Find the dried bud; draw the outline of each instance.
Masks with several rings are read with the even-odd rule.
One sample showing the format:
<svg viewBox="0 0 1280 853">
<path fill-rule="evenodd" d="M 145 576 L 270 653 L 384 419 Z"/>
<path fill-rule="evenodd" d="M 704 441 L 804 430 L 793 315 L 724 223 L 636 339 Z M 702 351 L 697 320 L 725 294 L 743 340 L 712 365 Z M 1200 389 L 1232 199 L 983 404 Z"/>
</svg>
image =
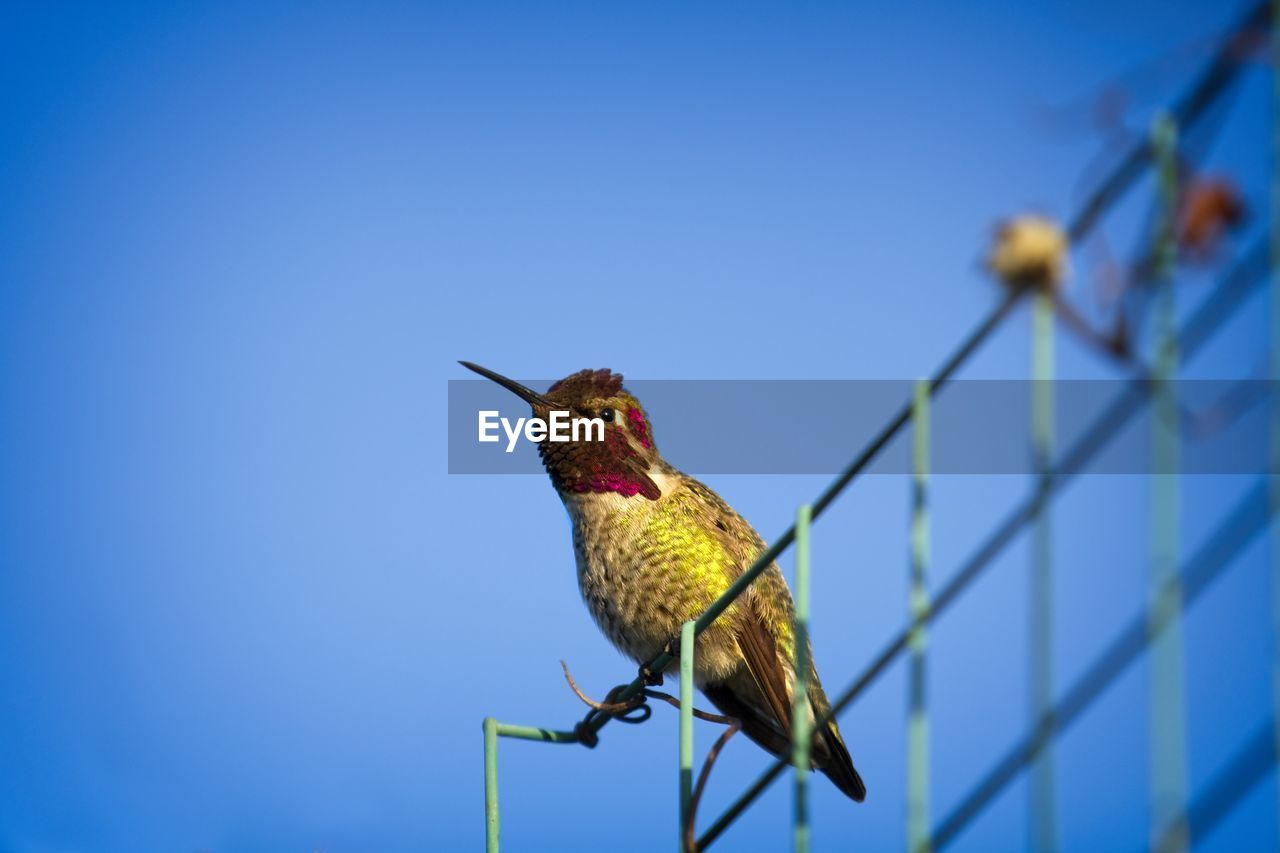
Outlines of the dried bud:
<svg viewBox="0 0 1280 853">
<path fill-rule="evenodd" d="M 997 229 L 995 241 L 986 259 L 987 268 L 1007 286 L 1017 288 L 1030 287 L 1059 289 L 1069 272 L 1067 255 L 1069 243 L 1065 233 L 1055 222 L 1035 215 L 1024 215 L 1002 222 Z"/>
</svg>

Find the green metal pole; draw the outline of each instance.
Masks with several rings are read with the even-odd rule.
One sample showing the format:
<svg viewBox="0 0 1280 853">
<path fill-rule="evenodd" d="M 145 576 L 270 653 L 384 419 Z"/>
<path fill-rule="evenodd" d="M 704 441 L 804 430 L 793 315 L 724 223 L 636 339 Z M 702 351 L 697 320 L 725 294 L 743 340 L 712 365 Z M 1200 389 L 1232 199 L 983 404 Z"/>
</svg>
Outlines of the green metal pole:
<svg viewBox="0 0 1280 853">
<path fill-rule="evenodd" d="M 792 759 L 795 770 L 794 797 L 794 853 L 809 853 L 809 838 L 807 781 L 810 759 L 811 720 L 808 693 L 808 629 L 810 586 L 809 564 L 810 560 L 810 529 L 812 518 L 811 506 L 806 504 L 799 507 L 797 514 L 795 544 L 795 599 L 793 719 Z"/>
<path fill-rule="evenodd" d="M 684 830 L 689 816 L 692 792 L 693 740 L 693 688 L 694 652 L 696 640 L 695 622 L 691 620 L 684 623 L 681 630 L 679 674 L 680 694 L 679 723 L 679 850 L 686 851 Z"/>
<path fill-rule="evenodd" d="M 1038 725 L 1053 705 L 1052 531 L 1049 504 L 1045 501 L 1037 511 L 1032 532 L 1032 562 L 1029 587 L 1029 709 L 1032 726 Z M 1032 450 L 1037 490 L 1045 490 L 1051 472 L 1054 437 L 1054 308 L 1050 282 L 1046 282 L 1032 296 L 1032 398 L 1031 402 Z M 1058 846 L 1054 750 L 1051 743 L 1046 743 L 1030 767 L 1030 848 L 1038 853 L 1052 853 Z"/>
<path fill-rule="evenodd" d="M 484 748 L 486 835 L 486 853 L 498 853 L 499 847 L 500 825 L 497 792 L 497 735 L 498 723 L 491 717 L 486 717 L 483 722 Z"/>
<path fill-rule="evenodd" d="M 570 731 L 561 731 L 500 723 L 490 716 L 483 720 L 484 746 L 486 837 L 486 853 L 496 853 L 499 849 L 500 824 L 498 802 L 498 771 L 497 758 L 498 738 L 502 737 L 543 742 L 565 744 L 579 742 L 578 734 Z"/>
<path fill-rule="evenodd" d="M 560 731 L 501 723 L 496 723 L 496 734 L 500 737 L 533 741 L 565 744 L 578 742 L 579 738 L 573 731 Z"/>
<path fill-rule="evenodd" d="M 1272 153 L 1270 247 L 1271 281 L 1271 335 L 1270 340 L 1271 416 L 1269 496 L 1270 500 L 1272 613 L 1273 621 L 1273 650 L 1272 673 L 1274 734 L 1276 755 L 1280 755 L 1280 522 L 1276 513 L 1280 508 L 1280 396 L 1275 393 L 1280 384 L 1280 0 L 1271 0 L 1271 66 L 1273 78 L 1272 109 Z M 1280 800 L 1277 800 L 1277 814 L 1280 814 Z"/>
<path fill-rule="evenodd" d="M 1153 363 L 1151 516 L 1148 603 L 1152 639 L 1149 657 L 1150 696 L 1149 719 L 1151 847 L 1164 851 L 1187 851 L 1190 846 L 1186 823 L 1187 783 L 1182 631 L 1180 614 L 1182 594 L 1177 567 L 1179 549 L 1179 407 L 1175 384 L 1179 363 L 1173 272 L 1176 259 L 1175 228 L 1178 188 L 1177 155 L 1177 129 L 1170 117 L 1160 116 L 1152 129 L 1152 141 L 1158 172 L 1160 212 L 1155 251 L 1157 290 L 1153 307 L 1154 359 Z"/>
<path fill-rule="evenodd" d="M 929 604 L 927 577 L 930 549 L 927 485 L 929 467 L 930 431 L 929 382 L 919 380 L 915 386 L 912 421 L 914 425 L 910 573 L 910 608 L 913 625 L 910 635 L 909 715 L 907 737 L 907 848 L 910 853 L 926 853 L 930 850 L 929 801 L 930 780 L 929 731 L 926 701 L 926 628 L 919 622 L 928 614 Z"/>
</svg>

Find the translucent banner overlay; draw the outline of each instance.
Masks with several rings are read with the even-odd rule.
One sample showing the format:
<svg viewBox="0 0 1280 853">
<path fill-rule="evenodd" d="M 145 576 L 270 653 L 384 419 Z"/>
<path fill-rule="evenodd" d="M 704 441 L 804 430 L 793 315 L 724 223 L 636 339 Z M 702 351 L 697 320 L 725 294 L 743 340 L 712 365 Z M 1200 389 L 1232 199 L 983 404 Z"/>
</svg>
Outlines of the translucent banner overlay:
<svg viewBox="0 0 1280 853">
<path fill-rule="evenodd" d="M 644 405 L 658 448 L 669 463 L 690 474 L 836 474 L 912 400 L 913 382 L 890 380 L 637 380 L 625 386 Z M 937 474 L 1033 474 L 1030 440 L 1032 381 L 956 380 L 943 387 L 932 400 L 930 470 Z M 1181 408 L 1181 471 L 1185 474 L 1257 474 L 1267 470 L 1270 411 L 1275 383 L 1264 380 L 1181 380 L 1171 384 Z M 496 411 L 512 424 L 531 415 L 529 406 L 504 389 L 485 379 L 448 382 L 448 469 L 451 474 L 542 474 L 535 445 L 522 436 L 508 454 L 508 438 L 501 425 L 492 428 L 499 441 L 484 444 L 478 440 L 479 412 Z M 1122 397 L 1149 393 L 1132 380 L 1062 381 L 1053 385 L 1055 447 L 1065 451 Z M 1141 405 L 1090 463 L 1087 474 L 1148 474 L 1153 426 L 1149 406 Z M 901 475 L 911 472 L 909 424 L 873 463 L 866 473 Z M 550 380 L 522 381 L 539 393 L 551 386 Z"/>
</svg>

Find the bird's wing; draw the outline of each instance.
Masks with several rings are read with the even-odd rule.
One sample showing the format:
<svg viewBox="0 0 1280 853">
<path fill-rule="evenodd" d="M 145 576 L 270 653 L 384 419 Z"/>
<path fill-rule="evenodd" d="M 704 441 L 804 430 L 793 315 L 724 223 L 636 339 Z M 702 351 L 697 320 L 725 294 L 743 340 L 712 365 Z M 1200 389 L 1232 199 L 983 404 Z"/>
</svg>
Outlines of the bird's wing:
<svg viewBox="0 0 1280 853">
<path fill-rule="evenodd" d="M 786 738 L 791 738 L 791 693 L 787 681 L 787 674 L 781 661 L 775 639 L 752 605 L 748 603 L 747 611 L 740 621 L 737 632 L 737 641 L 746 661 L 748 669 L 760 693 L 764 698 L 773 717 L 776 729 Z"/>
<path fill-rule="evenodd" d="M 741 611 L 736 623 L 736 637 L 758 696 L 737 694 L 729 684 L 704 686 L 703 691 L 722 712 L 739 719 L 746 734 L 767 750 L 783 758 L 789 753 L 792 734 L 792 692 L 789 682 L 794 647 L 789 633 L 781 638 L 786 648 L 779 648 L 778 638 L 767 626 L 781 622 L 789 626 L 794 619 L 790 593 L 776 563 L 757 579 L 753 590 L 740 598 Z M 739 557 L 729 580 L 735 579 L 766 546 L 760 535 L 711 489 L 689 477 L 687 486 L 717 518 L 726 546 Z M 861 803 L 867 794 L 864 783 L 854 767 L 835 720 L 830 719 L 813 733 L 812 760 L 849 797 Z M 809 700 L 814 717 L 826 716 L 831 709 L 808 650 Z"/>
<path fill-rule="evenodd" d="M 767 725 L 787 741 L 791 735 L 791 690 L 788 679 L 790 648 L 780 648 L 778 639 L 770 628 L 771 618 L 790 620 L 790 595 L 776 565 L 770 567 L 737 602 L 738 615 L 734 620 L 734 634 L 756 688 L 756 696 L 742 698 L 762 725 Z M 766 546 L 758 533 L 712 490 L 694 479 L 685 478 L 685 487 L 703 507 L 703 511 L 714 518 L 724 547 L 734 557 L 729 561 L 726 583 L 733 581 Z"/>
</svg>

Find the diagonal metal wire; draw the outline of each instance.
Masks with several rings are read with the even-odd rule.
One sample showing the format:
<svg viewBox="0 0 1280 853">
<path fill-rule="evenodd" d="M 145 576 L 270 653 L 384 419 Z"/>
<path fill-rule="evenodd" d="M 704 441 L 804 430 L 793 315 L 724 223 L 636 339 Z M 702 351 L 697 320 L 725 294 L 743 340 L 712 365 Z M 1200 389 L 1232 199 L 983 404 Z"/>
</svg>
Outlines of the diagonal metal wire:
<svg viewBox="0 0 1280 853">
<path fill-rule="evenodd" d="M 951 605 L 994 561 L 1049 499 L 1090 461 L 1120 428 L 1143 407 L 1149 393 L 1149 379 L 1139 375 L 1066 452 L 1029 498 L 1014 509 L 943 587 L 927 611 L 890 641 L 856 680 L 833 703 L 831 714 L 838 715 L 879 678 L 907 647 L 913 631 L 931 622 Z M 1190 357 L 1231 314 L 1264 277 L 1268 267 L 1267 245 L 1261 240 L 1251 248 L 1184 326 L 1181 335 L 1184 355 Z M 713 824 L 699 839 L 699 850 L 705 849 L 761 794 L 768 788 L 786 766 L 784 762 L 776 760 Z"/>
<path fill-rule="evenodd" d="M 1249 738 L 1233 755 L 1227 765 L 1192 802 L 1188 808 L 1183 822 L 1189 827 L 1190 837 L 1193 846 L 1202 841 L 1233 808 L 1246 795 L 1263 779 L 1277 760 L 1274 732 L 1275 719 L 1269 718 L 1254 730 Z M 1162 849 L 1169 839 L 1160 838 L 1153 849 Z"/>
<path fill-rule="evenodd" d="M 946 847 L 967 827 L 1050 741 L 1062 733 L 1140 655 L 1160 629 L 1145 610 L 1129 623 L 1077 681 L 1066 691 L 1062 699 L 1040 718 L 1034 728 L 999 760 L 991 768 L 939 825 L 933 836 L 934 850 Z M 1227 515 L 1226 520 L 1186 564 L 1179 576 L 1184 588 L 1180 605 L 1184 610 L 1199 598 L 1248 543 L 1264 530 L 1271 514 L 1265 481 L 1259 480 Z M 1179 578 L 1170 579 L 1170 587 L 1176 587 Z"/>
</svg>

